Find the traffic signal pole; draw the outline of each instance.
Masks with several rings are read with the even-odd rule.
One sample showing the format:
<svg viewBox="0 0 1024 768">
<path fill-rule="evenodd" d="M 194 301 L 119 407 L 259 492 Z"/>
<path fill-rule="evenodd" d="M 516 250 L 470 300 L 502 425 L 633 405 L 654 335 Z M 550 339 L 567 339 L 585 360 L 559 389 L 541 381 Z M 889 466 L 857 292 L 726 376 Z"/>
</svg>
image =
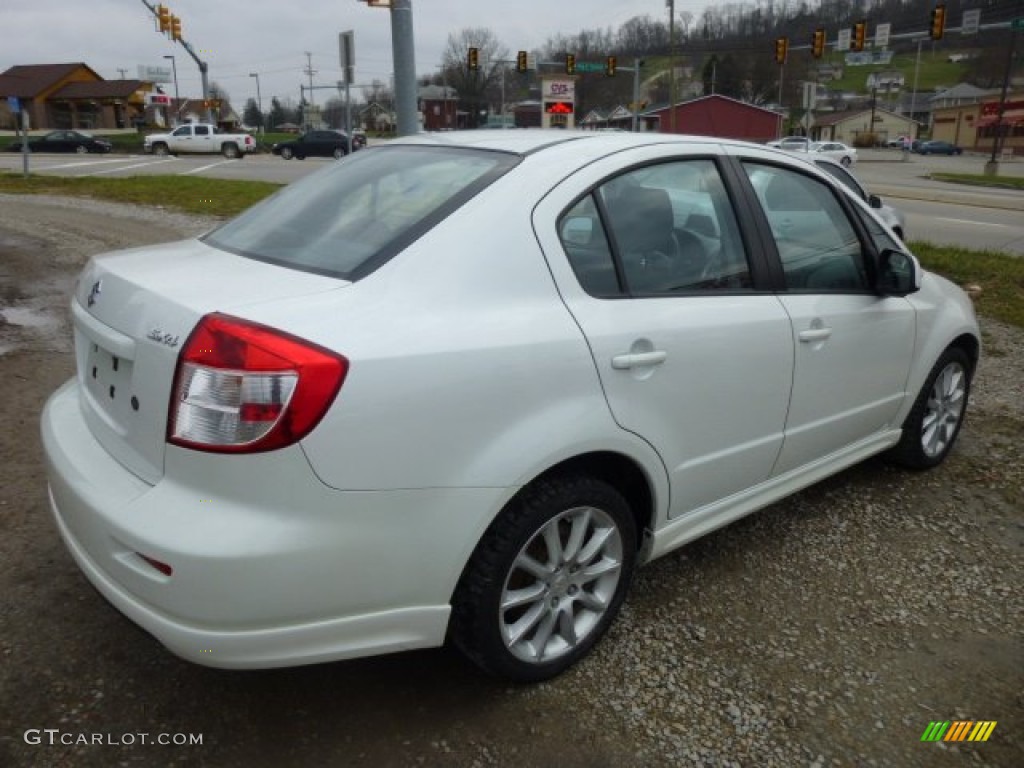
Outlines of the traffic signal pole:
<svg viewBox="0 0 1024 768">
<path fill-rule="evenodd" d="M 177 34 L 172 41 L 180 43 L 189 55 L 196 63 L 199 69 L 201 77 L 202 97 L 205 104 L 209 101 L 208 64 L 197 56 L 192 47 L 184 38 Z M 145 0 L 140 0 L 159 22 L 160 18 L 158 8 Z M 212 107 L 207 107 L 207 122 L 214 123 Z"/>
</svg>

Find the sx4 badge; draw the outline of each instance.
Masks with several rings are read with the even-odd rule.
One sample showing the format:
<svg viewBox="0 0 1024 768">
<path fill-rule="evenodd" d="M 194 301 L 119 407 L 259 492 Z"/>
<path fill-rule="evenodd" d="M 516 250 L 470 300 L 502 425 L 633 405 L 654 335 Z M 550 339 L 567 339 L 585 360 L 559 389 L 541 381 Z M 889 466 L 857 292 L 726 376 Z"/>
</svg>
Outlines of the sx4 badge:
<svg viewBox="0 0 1024 768">
<path fill-rule="evenodd" d="M 164 332 L 156 328 L 147 333 L 147 338 L 151 340 L 172 348 L 179 346 L 179 336 Z"/>
</svg>

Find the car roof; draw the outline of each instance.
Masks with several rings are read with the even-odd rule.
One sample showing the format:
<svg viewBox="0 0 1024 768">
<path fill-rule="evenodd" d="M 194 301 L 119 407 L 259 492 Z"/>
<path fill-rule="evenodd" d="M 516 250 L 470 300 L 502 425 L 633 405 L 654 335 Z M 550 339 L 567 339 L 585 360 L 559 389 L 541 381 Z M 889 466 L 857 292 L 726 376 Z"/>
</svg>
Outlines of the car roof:
<svg viewBox="0 0 1024 768">
<path fill-rule="evenodd" d="M 421 133 L 395 140 L 390 144 L 411 144 L 462 147 L 507 152 L 523 155 L 533 154 L 546 149 L 573 144 L 584 145 L 596 154 L 613 152 L 631 148 L 669 144 L 714 144 L 724 146 L 753 146 L 771 151 L 772 148 L 735 140 L 708 136 L 672 134 L 650 132 L 640 133 L 553 129 L 509 129 L 489 131 L 456 131 L 436 133 Z"/>
</svg>

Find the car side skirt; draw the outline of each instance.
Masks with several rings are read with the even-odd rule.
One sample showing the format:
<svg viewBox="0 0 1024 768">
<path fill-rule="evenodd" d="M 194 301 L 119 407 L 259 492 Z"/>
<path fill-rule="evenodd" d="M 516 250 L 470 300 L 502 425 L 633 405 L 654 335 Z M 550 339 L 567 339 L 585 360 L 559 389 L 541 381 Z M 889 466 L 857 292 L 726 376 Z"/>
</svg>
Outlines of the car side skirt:
<svg viewBox="0 0 1024 768">
<path fill-rule="evenodd" d="M 725 526 L 865 459 L 893 447 L 901 437 L 902 429 L 893 429 L 877 433 L 841 451 L 773 478 L 742 492 L 692 511 L 666 525 L 653 533 L 648 561 L 655 559 L 717 529 Z"/>
</svg>

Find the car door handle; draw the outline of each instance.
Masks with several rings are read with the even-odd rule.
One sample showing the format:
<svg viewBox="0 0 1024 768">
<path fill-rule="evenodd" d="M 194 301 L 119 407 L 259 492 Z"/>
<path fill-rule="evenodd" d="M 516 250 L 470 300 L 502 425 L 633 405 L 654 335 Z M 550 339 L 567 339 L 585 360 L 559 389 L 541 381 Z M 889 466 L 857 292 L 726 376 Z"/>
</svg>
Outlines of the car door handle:
<svg viewBox="0 0 1024 768">
<path fill-rule="evenodd" d="M 611 361 L 613 369 L 622 370 L 638 367 L 649 366 L 660 364 L 666 360 L 667 356 L 667 352 L 660 350 L 654 350 L 648 352 L 630 353 L 614 356 Z"/>
<path fill-rule="evenodd" d="M 832 335 L 832 328 L 813 328 L 799 332 L 798 337 L 801 342 L 813 342 L 826 340 Z"/>
</svg>

